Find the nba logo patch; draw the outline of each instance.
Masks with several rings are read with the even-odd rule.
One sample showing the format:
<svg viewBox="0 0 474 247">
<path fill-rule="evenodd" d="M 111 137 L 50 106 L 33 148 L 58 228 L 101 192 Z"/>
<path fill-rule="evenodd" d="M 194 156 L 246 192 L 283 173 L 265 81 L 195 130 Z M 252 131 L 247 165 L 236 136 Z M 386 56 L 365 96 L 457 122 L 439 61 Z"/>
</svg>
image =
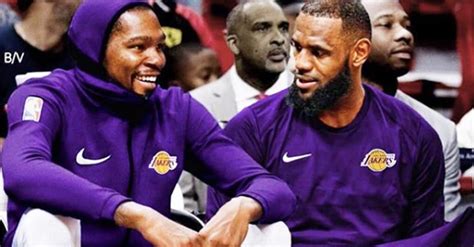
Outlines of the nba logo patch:
<svg viewBox="0 0 474 247">
<path fill-rule="evenodd" d="M 393 167 L 396 163 L 397 161 L 395 158 L 395 154 L 393 153 L 388 153 L 381 149 L 373 149 L 368 153 L 366 154 L 364 160 L 360 163 L 361 167 L 368 167 L 371 171 L 376 172 L 381 172 L 387 168 Z"/>
<path fill-rule="evenodd" d="M 39 122 L 41 115 L 43 103 L 43 101 L 40 97 L 28 96 L 25 101 L 23 114 L 22 119 L 22 120 L 27 121 L 32 121 Z"/>
<path fill-rule="evenodd" d="M 177 167 L 177 158 L 178 157 L 169 155 L 170 154 L 165 151 L 160 151 L 154 155 L 152 160 L 147 168 L 154 169 L 158 174 L 163 175 L 173 170 Z"/>
</svg>

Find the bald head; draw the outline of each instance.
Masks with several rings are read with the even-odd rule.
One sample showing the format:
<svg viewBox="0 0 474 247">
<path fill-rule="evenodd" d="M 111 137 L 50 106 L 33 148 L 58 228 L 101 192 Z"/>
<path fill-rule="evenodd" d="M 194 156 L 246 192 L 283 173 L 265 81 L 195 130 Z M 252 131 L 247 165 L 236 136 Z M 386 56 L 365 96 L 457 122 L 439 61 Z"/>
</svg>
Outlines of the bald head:
<svg viewBox="0 0 474 247">
<path fill-rule="evenodd" d="M 248 70 L 256 70 L 260 73 L 281 73 L 286 67 L 290 47 L 289 24 L 280 6 L 271 0 L 254 0 L 239 4 L 233 9 L 229 15 L 227 22 L 227 44 L 234 55 L 238 72 L 242 72 L 244 67 Z"/>
<path fill-rule="evenodd" d="M 226 21 L 226 27 L 228 34 L 235 34 L 240 26 L 246 21 L 248 21 L 249 15 L 255 7 L 266 8 L 274 8 L 279 9 L 283 14 L 283 12 L 278 4 L 272 0 L 249 0 L 247 1 L 242 1 L 235 7 L 232 10 L 229 14 Z"/>
</svg>

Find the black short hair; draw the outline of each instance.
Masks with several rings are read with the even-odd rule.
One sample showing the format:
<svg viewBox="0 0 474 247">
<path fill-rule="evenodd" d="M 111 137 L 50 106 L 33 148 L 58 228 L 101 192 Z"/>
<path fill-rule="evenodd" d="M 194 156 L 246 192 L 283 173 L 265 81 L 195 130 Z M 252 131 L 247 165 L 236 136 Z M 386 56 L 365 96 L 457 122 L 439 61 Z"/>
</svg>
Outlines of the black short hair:
<svg viewBox="0 0 474 247">
<path fill-rule="evenodd" d="M 180 74 L 182 69 L 182 64 L 186 63 L 192 55 L 197 54 L 204 50 L 209 48 L 202 45 L 202 44 L 195 42 L 189 43 L 184 43 L 165 50 L 166 64 L 160 75 L 160 86 L 164 88 L 168 88 L 172 84 L 170 82 L 177 79 L 178 72 Z"/>
<path fill-rule="evenodd" d="M 26 11 L 30 6 L 33 2 L 33 0 L 17 0 L 17 8 L 20 12 L 21 13 Z"/>
<path fill-rule="evenodd" d="M 371 25 L 369 16 L 367 12 L 360 1 L 361 0 L 313 0 L 306 2 L 302 8 L 301 13 L 319 17 L 340 18 L 342 21 L 342 30 L 346 37 L 350 37 L 355 40 L 365 38 L 371 39 Z"/>
</svg>

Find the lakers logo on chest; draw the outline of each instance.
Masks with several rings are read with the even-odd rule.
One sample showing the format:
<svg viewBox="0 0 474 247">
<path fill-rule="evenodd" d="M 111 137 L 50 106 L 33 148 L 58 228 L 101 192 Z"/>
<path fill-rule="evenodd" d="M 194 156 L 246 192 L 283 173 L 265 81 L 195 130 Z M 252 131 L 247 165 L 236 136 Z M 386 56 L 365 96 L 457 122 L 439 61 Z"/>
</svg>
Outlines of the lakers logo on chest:
<svg viewBox="0 0 474 247">
<path fill-rule="evenodd" d="M 361 167 L 368 167 L 371 171 L 376 172 L 381 172 L 388 168 L 392 167 L 396 164 L 397 160 L 395 158 L 395 154 L 393 153 L 388 153 L 381 149 L 373 149 L 368 153 L 366 154 L 364 160 L 360 163 Z"/>
<path fill-rule="evenodd" d="M 163 175 L 169 172 L 169 171 L 173 171 L 177 166 L 178 165 L 176 156 L 172 156 L 168 153 L 165 151 L 160 151 L 154 155 L 148 167 L 148 168 L 153 169 L 158 173 L 158 174 Z"/>
</svg>

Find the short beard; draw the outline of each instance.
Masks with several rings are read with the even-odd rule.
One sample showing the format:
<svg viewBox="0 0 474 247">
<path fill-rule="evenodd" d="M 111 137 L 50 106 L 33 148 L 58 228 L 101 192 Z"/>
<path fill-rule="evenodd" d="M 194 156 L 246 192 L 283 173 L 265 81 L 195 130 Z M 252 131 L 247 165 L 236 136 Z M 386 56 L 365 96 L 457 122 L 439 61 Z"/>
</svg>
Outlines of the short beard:
<svg viewBox="0 0 474 247">
<path fill-rule="evenodd" d="M 337 105 L 340 99 L 347 95 L 353 83 L 352 82 L 351 75 L 348 64 L 348 60 L 347 59 L 344 66 L 341 70 L 334 78 L 330 80 L 323 86 L 317 89 L 309 98 L 305 100 L 299 95 L 300 90 L 294 82 L 289 89 L 289 92 L 286 98 L 286 103 L 297 112 L 301 112 L 305 117 L 312 118 L 319 116 L 323 112 Z"/>
</svg>

